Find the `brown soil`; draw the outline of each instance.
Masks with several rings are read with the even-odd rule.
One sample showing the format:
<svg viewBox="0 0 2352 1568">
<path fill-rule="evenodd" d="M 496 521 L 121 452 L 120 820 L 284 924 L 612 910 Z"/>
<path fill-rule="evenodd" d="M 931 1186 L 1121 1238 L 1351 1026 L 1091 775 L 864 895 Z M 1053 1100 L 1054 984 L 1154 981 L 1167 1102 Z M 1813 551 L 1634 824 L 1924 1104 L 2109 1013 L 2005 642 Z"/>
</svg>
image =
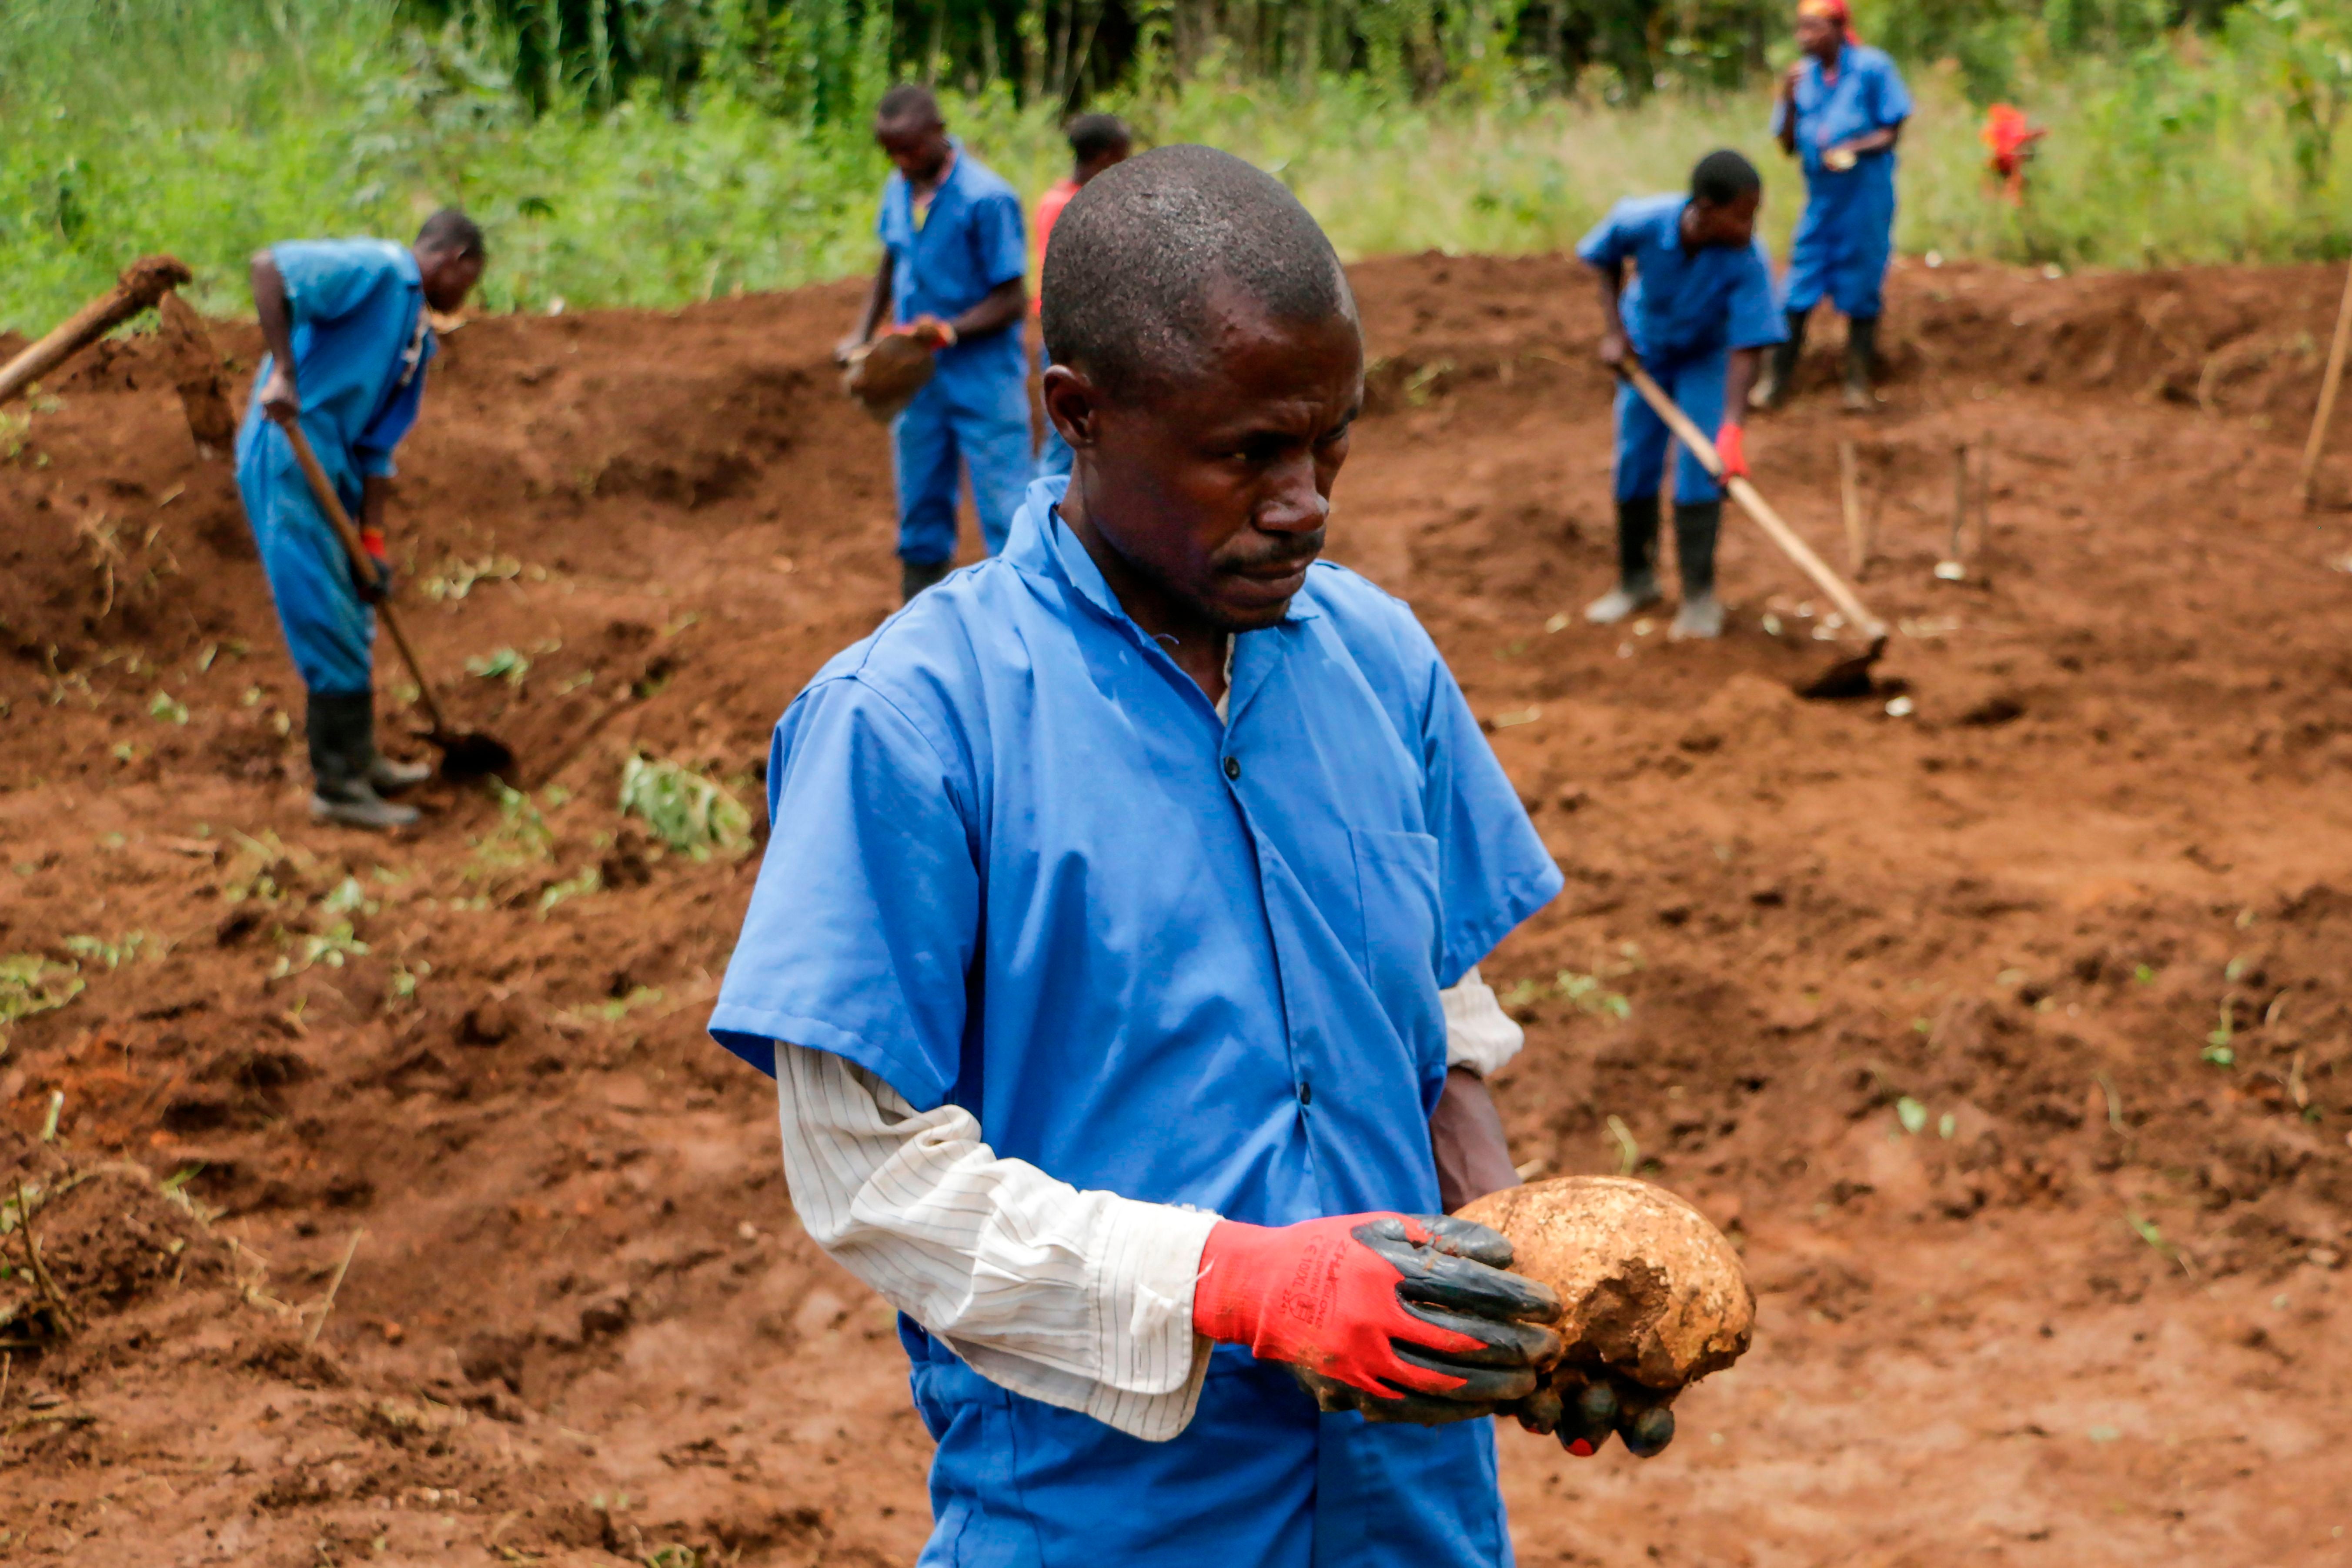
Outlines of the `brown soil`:
<svg viewBox="0 0 2352 1568">
<path fill-rule="evenodd" d="M 1895 375 L 1881 418 L 1843 420 L 1819 391 L 1754 432 L 1759 485 L 1834 555 L 1838 439 L 1859 441 L 1883 550 L 1863 588 L 1899 632 L 1867 700 L 1803 704 L 1784 685 L 1818 662 L 1804 585 L 1750 528 L 1727 524 L 1732 634 L 1703 648 L 1573 619 L 1611 572 L 1606 402 L 1587 288 L 1570 264 L 1424 258 L 1360 267 L 1377 392 L 1341 489 L 1335 552 L 1417 603 L 1570 874 L 1569 891 L 1487 965 L 1531 1036 L 1499 1090 L 1518 1159 L 1565 1173 L 1635 1168 L 1689 1197 L 1739 1242 L 1760 1300 L 1755 1350 L 1685 1396 L 1668 1455 L 1583 1460 L 1507 1429 L 1505 1479 L 1527 1563 L 2316 1564 L 2348 1561 L 2352 1100 L 2352 660 L 2344 650 L 2346 513 L 2296 509 L 2291 482 L 2337 277 L 2316 269 L 2067 277 L 1906 265 L 1893 285 Z M 0 1062 L 0 1189 L 25 1180 L 60 1310 L 0 1236 L 0 1560 L 156 1563 L 905 1563 L 926 1531 L 925 1448 L 884 1308 L 815 1252 L 790 1214 L 766 1088 L 699 1033 L 753 865 L 658 854 L 613 808 L 633 747 L 709 768 L 750 795 L 772 719 L 821 659 L 869 627 L 894 598 L 883 432 L 840 395 L 824 350 L 854 307 L 848 286 L 662 313 L 477 320 L 448 338 L 394 517 L 412 631 L 463 725 L 514 743 L 549 832 L 480 791 L 431 794 L 426 831 L 390 842 L 311 827 L 288 713 L 298 699 L 225 468 L 196 458 L 169 370 L 147 343 L 93 350 L 0 451 L 0 953 L 44 956 L 60 1006 L 17 1020 Z M 1963 583 L 1939 583 L 1957 440 L 1992 444 L 1990 536 Z M 520 681 L 462 673 L 502 646 L 531 659 Z M 313 1349 L 303 1345 L 340 1261 L 364 1230 Z M 251 329 L 217 338 L 250 376 Z"/>
</svg>

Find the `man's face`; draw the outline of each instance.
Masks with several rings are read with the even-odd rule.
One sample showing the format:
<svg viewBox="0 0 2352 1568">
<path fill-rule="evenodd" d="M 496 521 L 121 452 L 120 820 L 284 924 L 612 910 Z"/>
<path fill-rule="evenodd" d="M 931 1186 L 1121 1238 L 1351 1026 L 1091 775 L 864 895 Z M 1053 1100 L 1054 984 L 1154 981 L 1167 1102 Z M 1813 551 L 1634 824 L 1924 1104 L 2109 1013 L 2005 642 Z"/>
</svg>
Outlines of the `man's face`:
<svg viewBox="0 0 2352 1568">
<path fill-rule="evenodd" d="M 1097 175 L 1128 159 L 1132 152 L 1129 143 L 1122 142 L 1079 164 L 1075 171 L 1075 180 L 1082 187 Z"/>
<path fill-rule="evenodd" d="M 425 298 L 433 310 L 446 316 L 459 310 L 484 271 L 485 258 L 479 252 L 464 252 L 449 247 L 431 247 L 416 253 Z"/>
<path fill-rule="evenodd" d="M 875 127 L 876 141 L 901 173 L 911 183 L 924 183 L 936 178 L 951 151 L 945 126 L 938 121 L 877 120 Z"/>
<path fill-rule="evenodd" d="M 1089 521 L 1131 572 L 1188 613 L 1230 632 L 1258 629 L 1279 622 L 1322 548 L 1330 497 L 1362 399 L 1362 348 L 1358 324 L 1347 314 L 1307 324 L 1277 320 L 1229 287 L 1212 296 L 1211 328 L 1199 367 L 1171 385 L 1152 387 L 1127 400 L 1104 400 L 1076 372 L 1058 367 L 1057 409 L 1082 414 L 1076 474 Z"/>
<path fill-rule="evenodd" d="M 1729 204 L 1719 204 L 1696 199 L 1690 204 L 1689 236 L 1694 246 L 1743 248 L 1753 242 L 1757 214 L 1760 207 L 1761 192 L 1746 192 Z"/>
<path fill-rule="evenodd" d="M 1795 33 L 1801 49 L 1807 54 L 1824 58 L 1833 56 L 1843 40 L 1842 29 L 1828 17 L 1810 15 L 1801 11 L 1796 19 Z"/>
</svg>

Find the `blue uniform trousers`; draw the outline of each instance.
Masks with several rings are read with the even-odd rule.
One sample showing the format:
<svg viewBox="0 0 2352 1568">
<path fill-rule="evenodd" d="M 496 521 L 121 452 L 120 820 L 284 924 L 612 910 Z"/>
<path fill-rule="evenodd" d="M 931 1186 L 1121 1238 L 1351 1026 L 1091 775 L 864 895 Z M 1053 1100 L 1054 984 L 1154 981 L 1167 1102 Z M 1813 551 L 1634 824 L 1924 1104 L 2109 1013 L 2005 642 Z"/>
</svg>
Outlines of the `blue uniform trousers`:
<svg viewBox="0 0 2352 1568">
<path fill-rule="evenodd" d="M 1616 452 L 1614 495 L 1622 502 L 1659 494 L 1671 432 L 1628 382 L 1620 385 L 1615 404 Z M 1719 351 L 1675 364 L 1645 361 L 1643 368 L 1701 430 L 1712 434 L 1723 423 L 1728 351 Z M 1692 453 L 1681 450 L 1676 460 L 1674 496 L 1677 503 L 1689 504 L 1720 499 L 1721 492 L 1711 475 Z"/>
<path fill-rule="evenodd" d="M 284 436 L 271 427 L 237 475 L 239 488 L 289 652 L 308 691 L 323 695 L 358 695 L 371 691 L 375 612 L 358 598 L 345 550 L 298 470 L 276 467 L 265 455 L 271 445 L 286 453 Z M 347 508 L 356 511 L 355 497 L 344 497 Z"/>
<path fill-rule="evenodd" d="M 938 1445 L 929 1480 L 936 1527 L 917 1568 L 1508 1568 L 1515 1563 L 1496 1476 L 1494 1423 L 1480 1419 L 1441 1427 L 1369 1423 L 1357 1414 L 1321 1415 L 1286 1369 L 1230 1346 L 1218 1346 L 1192 1424 L 1169 1443 L 1145 1443 L 1089 1417 L 1008 1393 L 932 1342 L 917 1354 L 910 1378 L 918 1408 Z"/>
<path fill-rule="evenodd" d="M 1867 154 L 1848 172 L 1808 171 L 1807 203 L 1792 239 L 1790 265 L 1783 286 L 1783 308 L 1791 312 L 1808 312 L 1826 295 L 1848 319 L 1874 319 L 1883 312 L 1883 281 L 1890 260 L 1896 204 L 1895 161 L 1890 153 Z"/>
<path fill-rule="evenodd" d="M 899 511 L 898 556 L 908 563 L 928 564 L 950 560 L 956 551 L 959 473 L 968 469 L 985 549 L 992 557 L 1002 549 L 1032 476 L 1030 409 L 1025 377 L 1019 375 L 949 374 L 944 371 L 927 384 L 892 425 Z"/>
</svg>

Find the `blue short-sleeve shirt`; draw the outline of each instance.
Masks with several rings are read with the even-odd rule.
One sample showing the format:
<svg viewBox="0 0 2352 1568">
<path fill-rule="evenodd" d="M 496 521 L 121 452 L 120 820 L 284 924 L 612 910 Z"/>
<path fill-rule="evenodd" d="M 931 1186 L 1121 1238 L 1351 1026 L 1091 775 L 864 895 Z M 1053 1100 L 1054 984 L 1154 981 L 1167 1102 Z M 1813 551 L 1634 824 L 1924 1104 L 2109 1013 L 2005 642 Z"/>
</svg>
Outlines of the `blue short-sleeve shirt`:
<svg viewBox="0 0 2352 1568">
<path fill-rule="evenodd" d="M 438 347 L 425 314 L 421 275 L 409 247 L 385 240 L 288 241 L 271 247 L 287 295 L 303 429 L 321 465 L 348 497 L 356 497 L 360 476 L 392 475 L 394 450 L 414 424 L 420 404 L 425 369 Z M 239 465 L 257 461 L 292 471 L 291 451 L 259 408 L 258 392 L 274 368 L 265 357 L 239 433 Z"/>
<path fill-rule="evenodd" d="M 1801 63 L 1793 96 L 1797 127 L 1795 144 L 1808 178 L 1827 172 L 1820 159 L 1826 149 L 1870 133 L 1899 126 L 1912 115 L 1913 103 L 1897 67 L 1885 52 L 1865 45 L 1849 44 L 1843 47 L 1833 79 L 1825 79 L 1819 59 L 1809 56 Z M 1772 134 L 1780 135 L 1790 110 L 1787 102 L 1776 101 L 1771 122 Z M 1891 150 L 1868 156 L 1893 158 Z"/>
<path fill-rule="evenodd" d="M 951 576 L 824 668 L 778 724 L 768 779 L 773 832 L 710 1027 L 721 1043 L 769 1071 L 777 1040 L 829 1050 L 870 1069 L 921 1110 L 950 1101 L 973 1111 L 992 1148 L 1073 1184 L 1270 1224 L 1381 1207 L 1428 1212 L 1437 1199 L 1427 1124 L 1446 1072 L 1440 992 L 1559 889 L 1561 879 L 1430 639 L 1403 604 L 1343 568 L 1318 563 L 1281 623 L 1235 639 L 1228 720 L 1123 610 L 1054 508 L 1066 480 L 1034 483 L 1002 556 Z"/>
<path fill-rule="evenodd" d="M 1024 217 L 1019 196 L 956 140 L 953 162 L 919 222 L 908 182 L 895 171 L 887 180 L 877 216 L 877 235 L 893 258 L 892 300 L 896 320 L 907 323 L 926 313 L 949 320 L 975 306 L 992 289 L 1026 275 L 1028 257 Z M 1022 330 L 1016 326 L 942 350 L 937 373 L 951 382 L 964 376 L 1026 375 Z"/>
<path fill-rule="evenodd" d="M 1730 350 L 1766 346 L 1786 340 L 1787 328 L 1774 299 L 1768 256 L 1759 239 L 1744 247 L 1683 246 L 1679 223 L 1690 198 L 1678 193 L 1622 199 L 1579 245 L 1579 258 L 1602 268 L 1630 260 L 1637 275 L 1621 298 L 1621 310 L 1634 349 L 1645 360 L 1669 365 L 1701 359 Z"/>
</svg>

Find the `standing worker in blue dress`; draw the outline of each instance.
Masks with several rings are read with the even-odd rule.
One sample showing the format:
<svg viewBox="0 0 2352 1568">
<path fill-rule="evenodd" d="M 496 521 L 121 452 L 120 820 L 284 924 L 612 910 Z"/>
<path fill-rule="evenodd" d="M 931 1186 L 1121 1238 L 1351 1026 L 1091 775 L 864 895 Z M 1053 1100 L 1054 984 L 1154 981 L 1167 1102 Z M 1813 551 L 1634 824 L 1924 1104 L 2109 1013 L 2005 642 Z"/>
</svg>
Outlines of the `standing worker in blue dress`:
<svg viewBox="0 0 2352 1568">
<path fill-rule="evenodd" d="M 1786 331 L 1773 302 L 1768 258 L 1754 229 L 1762 196 L 1760 176 L 1747 158 L 1728 150 L 1710 153 L 1695 166 L 1690 193 L 1625 199 L 1580 243 L 1577 253 L 1598 275 L 1604 321 L 1599 356 L 1614 371 L 1639 364 L 1702 430 L 1709 431 L 1728 474 L 1748 474 L 1740 414 L 1758 373 L 1759 350 L 1780 342 Z M 1615 406 L 1616 448 L 1614 469 L 1619 575 L 1618 585 L 1588 606 L 1584 615 L 1595 624 L 1613 624 L 1661 601 L 1657 565 L 1662 484 L 1672 433 L 1629 382 L 1620 382 Z M 1675 531 L 1682 597 L 1670 633 L 1676 638 L 1714 638 L 1721 633 L 1725 613 L 1715 591 L 1715 557 L 1721 518 L 1721 489 L 1695 455 L 1684 450 L 1675 465 Z"/>
<path fill-rule="evenodd" d="M 283 242 L 252 257 L 250 282 L 267 354 L 236 441 L 237 483 L 289 648 L 307 691 L 306 734 L 315 785 L 310 811 L 319 819 L 377 831 L 415 821 L 415 809 L 383 799 L 428 778 L 429 765 L 394 762 L 375 748 L 372 658 L 376 603 L 392 585 L 383 527 L 396 447 L 415 423 L 436 341 L 425 309 L 455 313 L 478 279 L 487 257 L 479 227 L 454 208 L 428 217 L 412 247 L 373 239 Z M 362 588 L 341 541 L 316 502 L 280 423 L 295 419 L 359 531 L 378 574 L 373 588 Z"/>
<path fill-rule="evenodd" d="M 881 199 L 877 229 L 884 250 L 857 327 L 839 347 L 841 358 L 872 340 L 887 318 L 937 354 L 937 372 L 893 423 L 902 600 L 909 600 L 947 576 L 956 550 L 959 481 L 967 470 L 984 544 L 992 555 L 1002 549 L 1031 473 L 1031 426 L 1024 336 L 1026 256 L 1021 203 L 1012 188 L 950 136 L 932 92 L 918 85 L 900 85 L 886 93 L 877 107 L 875 138 L 895 165 Z"/>
<path fill-rule="evenodd" d="M 1807 185 L 1807 204 L 1795 234 L 1782 296 L 1789 333 L 1753 395 L 1758 409 L 1776 407 L 1790 388 L 1811 309 L 1826 295 L 1848 320 L 1843 404 L 1852 413 L 1873 408 L 1877 336 L 1896 207 L 1896 143 L 1913 106 L 1901 76 L 1886 53 L 1861 44 L 1852 26 L 1847 0 L 1800 0 L 1796 29 L 1802 54 L 1783 77 L 1771 126 L 1785 152 L 1800 159 Z"/>
<path fill-rule="evenodd" d="M 1103 172 L 1068 204 L 1045 264 L 1046 408 L 1075 453 L 1072 475 L 1034 482 L 1004 551 L 924 596 L 823 668 L 778 724 L 767 777 L 774 831 L 710 1027 L 720 1043 L 777 1078 L 787 1184 L 808 1235 L 898 1308 L 917 1409 L 932 1438 L 934 1531 L 920 1565 L 1096 1563 L 1129 1568 L 1503 1568 L 1512 1561 L 1489 1415 L 1526 1398 L 1556 1344 L 1550 1291 L 1507 1272 L 1508 1242 L 1438 1210 L 1517 1180 L 1482 1073 L 1519 1044 L 1475 965 L 1562 883 L 1432 640 L 1404 604 L 1318 555 L 1362 392 L 1362 340 L 1349 285 L 1323 234 L 1280 183 L 1222 152 L 1169 146 Z"/>
</svg>

